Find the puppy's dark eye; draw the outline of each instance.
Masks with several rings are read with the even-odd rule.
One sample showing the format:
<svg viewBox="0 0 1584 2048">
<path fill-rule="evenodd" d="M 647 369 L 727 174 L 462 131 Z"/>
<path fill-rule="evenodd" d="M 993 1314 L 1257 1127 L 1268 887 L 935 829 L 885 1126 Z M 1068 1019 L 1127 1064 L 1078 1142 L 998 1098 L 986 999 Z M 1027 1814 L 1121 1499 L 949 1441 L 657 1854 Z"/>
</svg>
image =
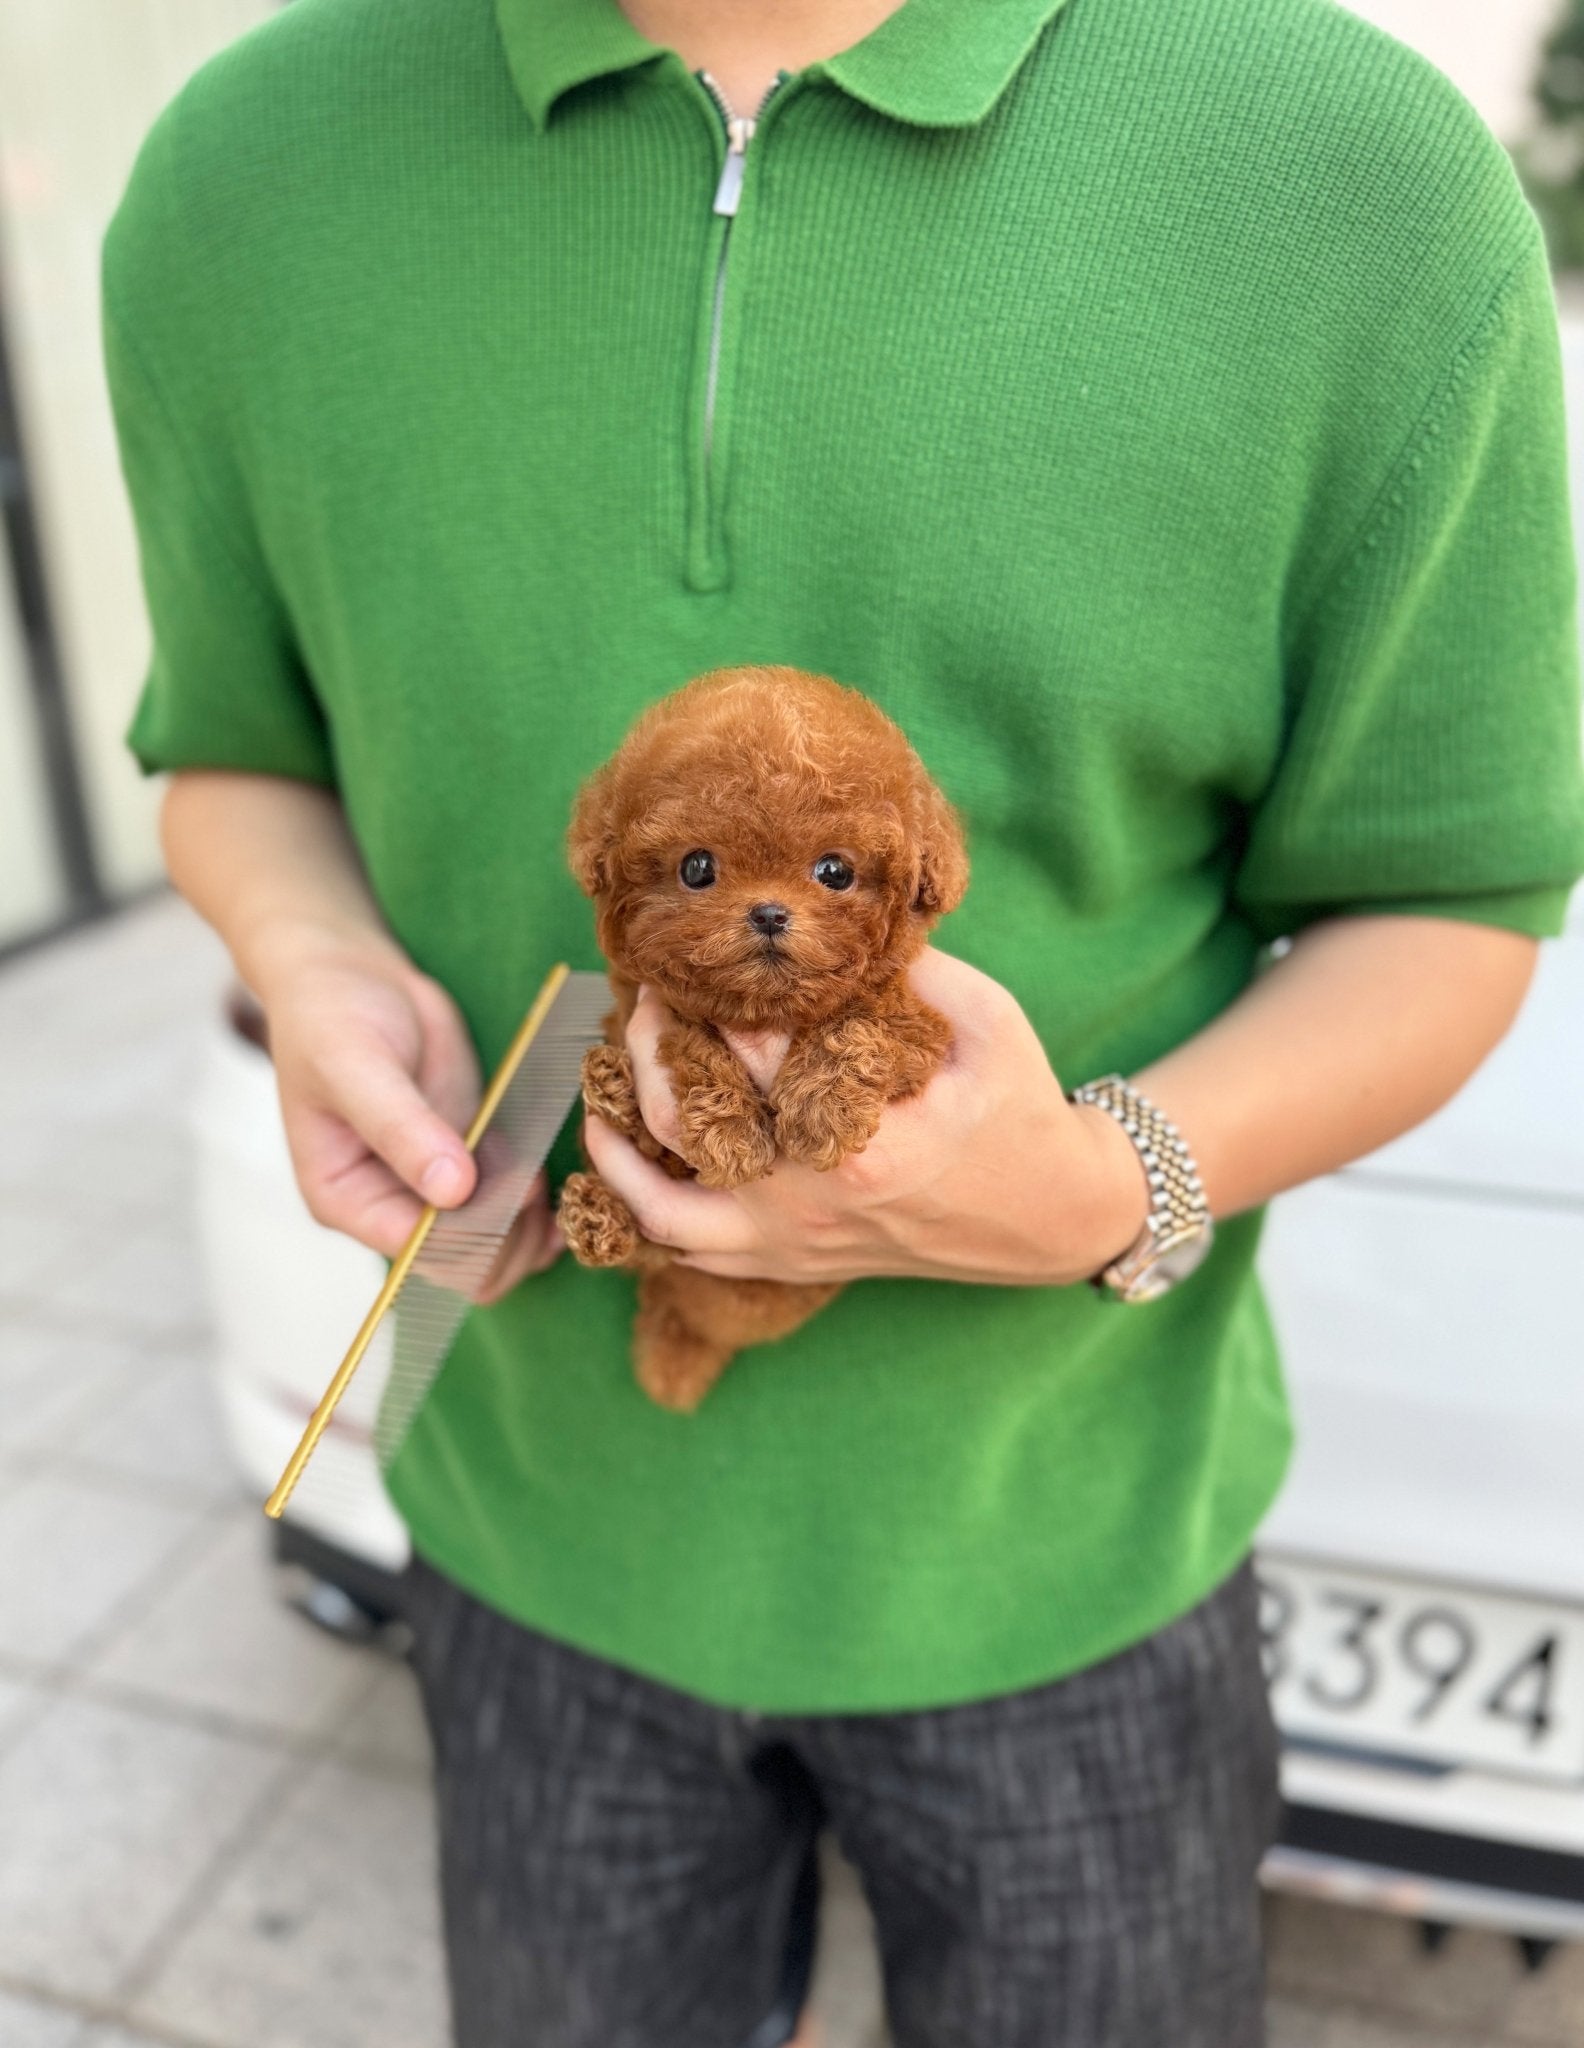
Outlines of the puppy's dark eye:
<svg viewBox="0 0 1584 2048">
<path fill-rule="evenodd" d="M 692 890 L 701 890 L 712 886 L 716 879 L 716 868 L 713 856 L 709 851 L 700 849 L 689 852 L 682 860 L 679 867 L 679 875 L 684 886 Z"/>
<path fill-rule="evenodd" d="M 812 871 L 814 879 L 822 886 L 833 891 L 845 891 L 852 886 L 855 878 L 853 869 L 840 855 L 826 854 L 816 861 Z"/>
</svg>

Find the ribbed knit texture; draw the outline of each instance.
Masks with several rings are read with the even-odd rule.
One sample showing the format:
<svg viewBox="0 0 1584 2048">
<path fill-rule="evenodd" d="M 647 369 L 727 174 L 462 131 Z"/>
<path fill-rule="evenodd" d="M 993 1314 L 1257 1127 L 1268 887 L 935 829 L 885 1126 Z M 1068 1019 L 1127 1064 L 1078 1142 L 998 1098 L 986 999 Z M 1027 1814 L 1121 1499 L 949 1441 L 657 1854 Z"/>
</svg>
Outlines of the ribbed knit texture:
<svg viewBox="0 0 1584 2048">
<path fill-rule="evenodd" d="M 1584 862 L 1573 557 L 1554 306 L 1538 230 L 1502 153 L 1455 91 L 1423 61 L 1323 0 L 1006 0 L 914 0 L 853 54 L 783 83 L 752 141 L 727 267 L 709 462 L 703 432 L 725 133 L 699 81 L 623 29 L 609 1 L 299 0 L 202 70 L 153 129 L 106 243 L 107 360 L 156 637 L 131 740 L 145 768 L 230 764 L 339 785 L 385 914 L 415 958 L 454 992 L 492 1062 L 551 960 L 596 964 L 589 910 L 566 874 L 561 839 L 574 790 L 645 703 L 725 662 L 794 662 L 866 689 L 902 724 L 968 821 L 974 882 L 938 939 L 1016 992 L 1067 1083 L 1146 1062 L 1203 1026 L 1247 985 L 1263 942 L 1325 914 L 1405 909 L 1550 934 Z M 1207 1266 L 1159 1304 L 1120 1310 L 1089 1291 L 863 1282 L 785 1343 L 746 1354 L 691 1420 L 648 1404 L 627 1366 L 630 1279 L 562 1264 L 468 1324 L 392 1481 L 421 1548 L 484 1598 L 554 1634 L 724 1703 L 789 1711 L 920 1705 L 1009 1690 L 1088 1663 L 1187 1608 L 1235 1562 L 1280 1481 L 1290 1429 L 1246 1215 L 1225 1223 Z"/>
</svg>

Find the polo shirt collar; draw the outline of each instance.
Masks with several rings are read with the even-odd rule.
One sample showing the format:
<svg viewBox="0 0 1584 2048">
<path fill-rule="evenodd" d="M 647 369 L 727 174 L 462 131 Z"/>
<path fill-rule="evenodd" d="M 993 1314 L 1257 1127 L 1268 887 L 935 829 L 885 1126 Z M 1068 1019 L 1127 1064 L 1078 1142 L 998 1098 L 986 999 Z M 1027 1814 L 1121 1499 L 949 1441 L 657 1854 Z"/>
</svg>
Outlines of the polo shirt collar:
<svg viewBox="0 0 1584 2048">
<path fill-rule="evenodd" d="M 875 110 L 897 120 L 930 127 L 971 126 L 990 112 L 1045 26 L 1067 0 L 904 0 L 904 4 L 859 42 L 829 59 L 808 66 L 805 75 L 823 76 Z M 575 84 L 656 61 L 671 53 L 636 30 L 615 0 L 495 0 L 497 18 L 514 84 L 536 126 L 545 128 L 555 101 Z"/>
</svg>

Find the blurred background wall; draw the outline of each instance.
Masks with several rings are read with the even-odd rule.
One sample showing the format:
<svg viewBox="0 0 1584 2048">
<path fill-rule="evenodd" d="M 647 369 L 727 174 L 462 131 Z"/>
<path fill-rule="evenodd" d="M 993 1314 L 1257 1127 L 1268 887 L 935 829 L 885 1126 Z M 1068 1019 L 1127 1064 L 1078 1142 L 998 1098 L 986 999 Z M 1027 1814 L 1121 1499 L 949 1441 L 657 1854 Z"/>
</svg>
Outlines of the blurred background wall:
<svg viewBox="0 0 1584 2048">
<path fill-rule="evenodd" d="M 0 946 L 80 916 L 147 884 L 159 871 L 154 832 L 155 788 L 141 781 L 120 743 L 148 646 L 130 524 L 124 505 L 99 357 L 98 248 L 139 142 L 160 107 L 207 56 L 271 12 L 271 0 L 0 0 L 0 344 L 10 403 L 0 396 L 0 479 L 7 543 L 0 569 Z"/>
<path fill-rule="evenodd" d="M 98 244 L 143 133 L 161 106 L 206 56 L 269 13 L 278 0 L 0 0 L 0 496 L 5 512 L 5 547 L 0 552 L 0 950 L 86 916 L 147 885 L 159 874 L 154 828 L 156 789 L 139 778 L 120 742 L 147 652 L 135 557 L 100 372 L 97 282 Z M 1458 83 L 1506 142 L 1520 142 L 1532 120 L 1532 87 L 1542 35 L 1560 18 L 1562 0 L 1356 0 L 1356 10 L 1423 51 Z"/>
<path fill-rule="evenodd" d="M 1353 10 L 1424 53 L 1456 82 L 1502 139 L 1510 144 L 1521 138 L 1531 122 L 1531 93 L 1540 39 L 1560 16 L 1560 0 L 1354 0 Z"/>
</svg>

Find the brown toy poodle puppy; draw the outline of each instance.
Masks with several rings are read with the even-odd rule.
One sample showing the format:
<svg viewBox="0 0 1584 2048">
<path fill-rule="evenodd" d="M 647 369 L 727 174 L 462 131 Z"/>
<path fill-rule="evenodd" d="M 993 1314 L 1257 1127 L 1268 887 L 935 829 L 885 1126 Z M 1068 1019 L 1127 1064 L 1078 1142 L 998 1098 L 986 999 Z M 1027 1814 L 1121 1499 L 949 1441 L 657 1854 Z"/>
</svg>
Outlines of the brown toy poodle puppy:
<svg viewBox="0 0 1584 2048">
<path fill-rule="evenodd" d="M 897 727 L 862 693 L 788 667 L 740 667 L 709 672 L 652 707 L 580 794 L 567 842 L 573 872 L 597 906 L 597 928 L 616 998 L 607 1043 L 586 1056 L 583 1085 L 587 1107 L 678 1176 L 729 1189 L 766 1176 L 778 1154 L 826 1171 L 865 1147 L 886 1105 L 921 1090 L 951 1042 L 947 1021 L 912 995 L 904 971 L 966 888 L 967 862 L 958 820 Z M 790 1333 L 838 1292 L 838 1287 L 724 1279 L 677 1264 L 668 1248 L 647 1242 L 623 1199 L 587 1171 L 567 1179 L 558 1213 L 572 1252 L 586 1265 L 635 1267 L 641 1275 L 634 1343 L 638 1380 L 655 1401 L 680 1410 L 695 1408 L 737 1350 Z M 677 1154 L 663 1149 L 642 1124 L 622 1035 L 642 983 L 663 999 L 678 1020 L 658 1045 L 675 1094 L 681 1135 Z M 772 1079 L 761 1089 L 728 1041 L 735 1034 L 769 1034 L 786 1045 Z"/>
</svg>

